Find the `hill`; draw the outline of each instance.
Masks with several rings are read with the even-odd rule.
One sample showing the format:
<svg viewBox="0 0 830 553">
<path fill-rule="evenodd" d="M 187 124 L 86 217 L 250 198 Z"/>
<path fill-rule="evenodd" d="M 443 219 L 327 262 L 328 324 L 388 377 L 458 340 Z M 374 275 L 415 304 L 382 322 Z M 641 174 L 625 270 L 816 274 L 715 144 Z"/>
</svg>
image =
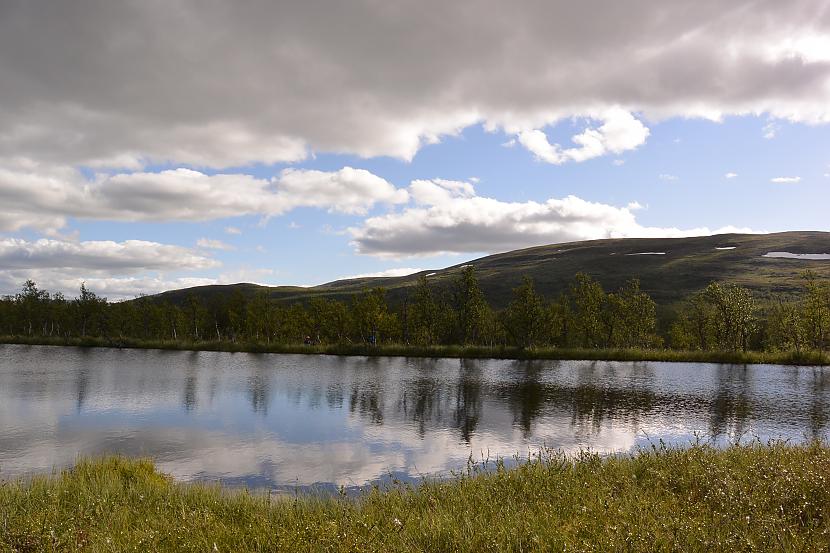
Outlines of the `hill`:
<svg viewBox="0 0 830 553">
<path fill-rule="evenodd" d="M 192 293 L 207 301 L 239 291 L 248 296 L 264 289 L 274 301 L 287 303 L 304 302 L 317 296 L 343 300 L 370 287 L 382 286 L 388 290 L 391 303 L 399 302 L 424 273 L 436 287 L 447 289 L 465 265 L 474 265 L 486 298 L 496 308 L 504 307 L 510 300 L 511 289 L 517 286 L 525 275 L 533 278 L 539 291 L 547 297 L 554 297 L 564 291 L 576 273 L 582 271 L 594 277 L 608 290 L 619 288 L 627 279 L 639 278 L 644 289 L 661 305 L 669 305 L 704 287 L 712 281 L 729 281 L 748 287 L 761 298 L 777 293 L 791 294 L 802 287 L 800 276 L 807 268 L 830 280 L 830 256 L 820 259 L 768 257 L 770 252 L 786 252 L 790 254 L 830 254 L 830 232 L 805 232 L 765 234 L 729 234 L 684 238 L 643 238 L 607 239 L 547 245 L 491 255 L 444 269 L 429 270 L 403 277 L 347 279 L 308 288 L 296 287 L 266 287 L 248 284 L 206 286 L 170 291 L 154 296 L 158 300 L 180 303 Z"/>
</svg>

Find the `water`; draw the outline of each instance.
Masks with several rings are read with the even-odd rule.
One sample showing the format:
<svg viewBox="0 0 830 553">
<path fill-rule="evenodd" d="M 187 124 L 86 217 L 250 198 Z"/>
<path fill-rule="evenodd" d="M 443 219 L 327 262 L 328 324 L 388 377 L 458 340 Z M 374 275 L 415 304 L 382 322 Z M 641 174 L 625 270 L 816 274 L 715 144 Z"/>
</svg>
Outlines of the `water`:
<svg viewBox="0 0 830 553">
<path fill-rule="evenodd" d="M 544 446 L 574 451 L 587 447 L 600 452 L 626 451 L 661 440 L 686 445 L 696 437 L 719 444 L 752 439 L 788 439 L 796 442 L 830 436 L 830 369 L 685 363 L 479 360 L 348 357 L 43 347 L 0 345 L 0 480 L 70 466 L 78 457 L 114 453 L 153 457 L 160 469 L 183 481 L 202 480 L 278 490 L 361 486 L 393 477 L 406 480 L 463 469 L 471 454 L 474 460 L 528 454 Z"/>
</svg>

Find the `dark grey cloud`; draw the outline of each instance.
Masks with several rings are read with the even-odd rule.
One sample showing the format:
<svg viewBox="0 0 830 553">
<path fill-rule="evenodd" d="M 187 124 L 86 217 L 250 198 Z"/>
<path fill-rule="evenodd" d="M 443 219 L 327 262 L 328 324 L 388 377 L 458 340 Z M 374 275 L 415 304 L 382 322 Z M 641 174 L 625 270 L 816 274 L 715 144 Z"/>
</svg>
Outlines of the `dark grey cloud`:
<svg viewBox="0 0 830 553">
<path fill-rule="evenodd" d="M 4 0 L 0 5 L 0 159 L 25 158 L 44 164 L 142 167 L 149 160 L 217 167 L 302 159 L 311 150 L 411 158 L 422 144 L 477 122 L 523 136 L 541 158 L 554 162 L 635 147 L 637 140 L 598 136 L 592 150 L 552 150 L 532 131 L 571 115 L 590 115 L 606 125 L 607 110 L 634 113 L 641 118 L 757 113 L 818 123 L 830 119 L 830 59 L 825 38 L 830 32 L 830 5 L 821 0 L 749 0 L 741 2 L 714 0 L 645 1 L 421 1 L 300 2 L 192 0 L 78 1 Z M 633 124 L 634 138 L 647 134 Z"/>
</svg>

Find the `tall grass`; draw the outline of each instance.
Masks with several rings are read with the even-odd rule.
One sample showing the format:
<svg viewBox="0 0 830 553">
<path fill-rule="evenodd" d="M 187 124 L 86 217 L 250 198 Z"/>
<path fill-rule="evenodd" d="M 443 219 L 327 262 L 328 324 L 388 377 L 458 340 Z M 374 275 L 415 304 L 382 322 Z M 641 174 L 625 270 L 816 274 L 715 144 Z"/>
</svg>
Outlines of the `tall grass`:
<svg viewBox="0 0 830 553">
<path fill-rule="evenodd" d="M 603 458 L 585 453 L 573 459 L 550 452 L 515 468 L 473 469 L 455 480 L 372 491 L 357 499 L 309 497 L 275 498 L 260 494 L 230 493 L 215 486 L 177 484 L 155 471 L 151 461 L 116 458 L 79 462 L 76 467 L 54 476 L 0 485 L 0 549 L 10 551 L 466 551 L 821 551 L 830 550 L 830 448 L 821 444 L 799 446 L 751 444 L 720 450 L 698 445 L 684 450 L 659 447 L 626 456 Z"/>
<path fill-rule="evenodd" d="M 780 352 L 742 351 L 687 351 L 667 349 L 604 349 L 526 348 L 451 345 L 447 346 L 420 346 L 397 344 L 372 346 L 361 344 L 303 345 L 254 342 L 112 339 L 94 337 L 74 338 L 10 336 L 0 336 L 0 343 L 14 344 L 153 349 L 203 351 L 345 355 L 350 356 L 391 356 L 463 358 L 584 360 L 693 362 L 744 364 L 830 365 L 830 353 L 821 351 L 786 351 Z"/>
</svg>

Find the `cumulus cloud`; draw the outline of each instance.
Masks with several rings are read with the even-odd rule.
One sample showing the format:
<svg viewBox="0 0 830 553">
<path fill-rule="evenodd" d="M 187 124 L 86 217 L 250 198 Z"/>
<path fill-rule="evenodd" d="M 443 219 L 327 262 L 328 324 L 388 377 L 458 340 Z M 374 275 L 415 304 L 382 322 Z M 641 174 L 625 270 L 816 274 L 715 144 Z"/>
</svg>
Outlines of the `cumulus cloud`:
<svg viewBox="0 0 830 553">
<path fill-rule="evenodd" d="M 365 170 L 346 167 L 335 172 L 289 169 L 283 171 L 278 182 L 278 197 L 283 204 L 282 211 L 300 207 L 315 207 L 324 208 L 330 211 L 352 214 L 363 214 L 376 203 L 398 204 L 408 201 L 408 192 L 397 189 L 387 181 Z"/>
<path fill-rule="evenodd" d="M 788 184 L 792 184 L 797 183 L 801 181 L 801 176 L 783 176 L 781 177 L 776 177 L 771 179 L 771 183 Z"/>
<path fill-rule="evenodd" d="M 41 173 L 22 167 L 10 169 L 0 167 L 0 231 L 15 231 L 25 227 L 54 232 L 64 226 L 68 217 L 124 221 L 204 221 L 244 215 L 256 214 L 268 217 L 278 215 L 299 207 L 316 207 L 339 213 L 362 214 L 377 203 L 401 203 L 407 200 L 409 194 L 368 171 L 349 167 L 329 172 L 310 170 L 286 169 L 273 179 L 260 179 L 249 175 L 236 173 L 211 175 L 190 169 L 181 168 L 154 173 L 142 172 L 101 175 L 90 182 L 79 173 L 68 168 L 53 168 Z M 229 226 L 228 234 L 238 233 L 238 229 Z"/>
<path fill-rule="evenodd" d="M 170 278 L 158 275 L 122 276 L 108 276 L 98 273 L 91 274 L 86 271 L 60 270 L 0 270 L 0 294 L 12 294 L 18 291 L 25 280 L 33 279 L 41 289 L 54 293 L 59 292 L 68 298 L 77 297 L 81 282 L 94 293 L 111 301 L 129 299 L 143 295 L 154 294 L 174 289 L 208 285 L 218 283 L 216 278 L 192 277 Z"/>
<path fill-rule="evenodd" d="M 7 0 L 0 16 L 0 152 L 34 160 L 40 164 L 139 169 L 155 162 L 219 168 L 300 160 L 317 151 L 411 159 L 421 146 L 477 123 L 514 134 L 540 158 L 556 164 L 634 148 L 649 134 L 644 122 L 673 116 L 719 118 L 727 114 L 762 114 L 796 121 L 823 122 L 830 120 L 830 61 L 825 53 L 830 24 L 823 0 L 767 0 L 726 5 L 720 0 L 682 0 L 671 2 L 534 2 L 517 6 L 492 0 L 477 3 L 430 0 L 409 4 L 362 1 L 330 4 L 214 1 L 182 0 L 173 9 L 161 2 L 114 3 L 103 0 L 56 3 L 43 0 Z M 575 115 L 596 120 L 573 138 L 573 146 L 551 144 L 541 129 Z"/>
<path fill-rule="evenodd" d="M 469 182 L 440 179 L 434 179 L 430 180 L 414 180 L 410 185 L 411 196 L 416 203 L 424 205 L 434 205 L 444 203 L 455 197 L 472 197 L 475 193 L 473 184 Z"/>
<path fill-rule="evenodd" d="M 733 179 L 738 177 L 738 174 L 734 172 L 728 172 L 724 174 L 724 178 L 729 179 Z"/>
<path fill-rule="evenodd" d="M 172 288 L 213 283 L 215 279 L 185 277 L 167 278 L 160 275 L 173 272 L 212 269 L 221 266 L 218 261 L 183 247 L 146 241 L 130 240 L 122 242 L 104 241 L 89 241 L 77 242 L 49 239 L 30 241 L 12 238 L 0 239 L 0 293 L 14 293 L 24 280 L 31 278 L 44 288 L 69 295 L 76 292 L 82 281 L 97 293 L 115 298 L 131 297 L 140 293 L 152 293 Z"/>
<path fill-rule="evenodd" d="M 93 270 L 105 270 L 115 272 L 137 270 L 203 269 L 217 267 L 219 262 L 182 247 L 138 240 L 128 240 L 123 242 L 105 241 L 93 241 L 75 242 L 47 239 L 32 241 L 13 238 L 0 239 L 0 267 L 7 269 L 36 268 L 40 269 L 55 268 L 83 268 Z"/>
<path fill-rule="evenodd" d="M 543 202 L 507 202 L 468 193 L 466 189 L 448 189 L 435 182 L 435 186 L 444 190 L 447 194 L 434 196 L 434 204 L 410 206 L 399 212 L 368 218 L 363 225 L 348 229 L 358 253 L 390 257 L 420 256 L 447 253 L 491 253 L 544 244 L 593 239 L 633 237 L 674 237 L 703 235 L 715 232 L 753 232 L 749 229 L 723 228 L 713 231 L 707 228 L 682 229 L 643 226 L 636 219 L 634 212 L 643 207 L 635 201 L 623 207 L 588 201 L 572 195 L 561 199 L 553 198 Z M 413 185 L 423 186 L 422 181 L 415 181 Z M 417 198 L 417 193 L 412 190 L 412 197 Z"/>
<path fill-rule="evenodd" d="M 548 163 L 559 165 L 569 161 L 580 162 L 610 153 L 618 154 L 636 148 L 644 143 L 651 131 L 630 113 L 619 108 L 613 108 L 600 115 L 593 116 L 593 118 L 602 120 L 603 124 L 596 128 L 589 127 L 579 134 L 573 136 L 571 140 L 577 146 L 563 149 L 559 144 L 551 144 L 543 131 L 537 129 L 523 130 L 518 135 L 518 142 L 535 154 L 537 158 Z"/>
<path fill-rule="evenodd" d="M 92 291 L 111 300 L 127 299 L 143 294 L 150 294 L 187 287 L 246 282 L 268 285 L 276 273 L 273 269 L 244 267 L 222 272 L 213 277 L 197 276 L 177 276 L 175 273 L 221 268 L 221 262 L 184 247 L 144 241 L 130 240 L 123 242 L 99 241 L 71 242 L 48 239 L 33 241 L 9 238 L 0 240 L 0 294 L 14 294 L 26 279 L 33 279 L 43 289 L 64 294 L 69 297 L 76 295 L 82 281 Z"/>
<path fill-rule="evenodd" d="M 402 276 L 406 276 L 420 272 L 424 269 L 417 268 L 402 267 L 400 268 L 393 268 L 375 272 L 365 273 L 341 277 L 340 280 L 363 278 L 401 277 Z"/>
<path fill-rule="evenodd" d="M 225 233 L 231 235 L 241 235 L 242 233 L 241 229 L 231 226 L 226 226 L 224 229 Z"/>
</svg>

